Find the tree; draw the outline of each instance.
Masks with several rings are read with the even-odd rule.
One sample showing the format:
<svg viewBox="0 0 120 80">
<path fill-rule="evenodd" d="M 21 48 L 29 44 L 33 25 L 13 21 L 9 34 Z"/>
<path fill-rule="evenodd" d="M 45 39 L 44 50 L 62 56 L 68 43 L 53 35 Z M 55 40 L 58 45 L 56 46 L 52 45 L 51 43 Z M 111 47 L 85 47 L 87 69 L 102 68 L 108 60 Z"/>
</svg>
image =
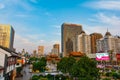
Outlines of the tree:
<svg viewBox="0 0 120 80">
<path fill-rule="evenodd" d="M 85 56 L 84 56 L 82 57 L 81 57 L 79 61 L 78 61 L 72 66 L 71 73 L 72 76 L 75 77 L 79 78 L 81 80 L 96 80 L 99 76 L 99 71 L 96 67 L 96 62 L 92 60 Z"/>
<path fill-rule="evenodd" d="M 39 70 L 39 66 L 38 62 L 34 62 L 33 65 L 33 69 L 34 71 Z"/>
<path fill-rule="evenodd" d="M 68 62 L 67 57 L 64 57 L 64 59 L 63 57 L 57 65 L 57 69 L 64 73 L 68 72 L 67 71 L 67 60 Z"/>
<path fill-rule="evenodd" d="M 34 72 L 36 70 L 40 70 L 38 71 L 44 72 L 46 65 L 46 61 L 45 57 L 43 57 L 37 60 L 37 61 L 33 63 L 33 68 Z"/>
<path fill-rule="evenodd" d="M 38 60 L 39 59 L 35 57 L 31 57 L 29 60 L 29 62 L 34 62 Z"/>
<path fill-rule="evenodd" d="M 72 65 L 77 61 L 72 57 L 68 57 L 70 58 L 65 57 L 61 59 L 61 60 L 57 65 L 57 69 L 64 73 L 69 73 L 72 67 Z"/>
<path fill-rule="evenodd" d="M 32 77 L 32 80 L 38 80 L 39 78 L 39 76 L 35 75 Z"/>
</svg>

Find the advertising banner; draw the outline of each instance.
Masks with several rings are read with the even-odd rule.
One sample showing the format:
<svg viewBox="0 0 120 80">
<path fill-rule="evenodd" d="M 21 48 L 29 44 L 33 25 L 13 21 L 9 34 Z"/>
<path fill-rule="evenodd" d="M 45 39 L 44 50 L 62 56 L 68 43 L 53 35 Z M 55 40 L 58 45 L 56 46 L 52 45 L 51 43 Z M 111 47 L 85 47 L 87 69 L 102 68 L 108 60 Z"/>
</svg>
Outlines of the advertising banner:
<svg viewBox="0 0 120 80">
<path fill-rule="evenodd" d="M 96 60 L 99 61 L 105 61 L 110 60 L 109 55 L 108 53 L 96 53 Z"/>
</svg>

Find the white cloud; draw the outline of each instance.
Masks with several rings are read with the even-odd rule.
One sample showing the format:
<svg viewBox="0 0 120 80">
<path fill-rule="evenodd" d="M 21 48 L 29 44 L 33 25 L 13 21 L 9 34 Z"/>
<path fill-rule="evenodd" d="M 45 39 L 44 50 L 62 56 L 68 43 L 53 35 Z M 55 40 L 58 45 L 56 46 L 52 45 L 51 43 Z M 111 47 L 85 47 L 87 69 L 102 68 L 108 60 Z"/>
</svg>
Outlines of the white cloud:
<svg viewBox="0 0 120 80">
<path fill-rule="evenodd" d="M 98 25 L 95 26 L 83 24 L 84 28 L 84 31 L 88 34 L 95 33 L 93 32 L 97 33 L 101 33 L 103 36 L 105 34 L 107 30 L 107 26 L 102 26 L 100 25 L 96 26 Z"/>
<path fill-rule="evenodd" d="M 53 46 L 53 44 L 60 43 L 60 41 L 55 41 L 57 40 L 51 41 L 47 41 L 40 39 L 42 40 L 38 39 L 40 40 L 36 39 L 36 41 L 34 38 L 34 40 L 27 37 L 24 37 L 18 34 L 16 34 L 15 37 L 14 45 L 15 43 L 14 47 L 16 48 L 17 52 L 21 52 L 23 48 L 24 49 L 28 52 L 31 53 L 34 51 L 32 50 L 37 50 L 38 46 L 42 45 L 43 46 L 45 47 L 45 54 L 49 54 L 47 53 L 51 52 L 51 50 Z"/>
<path fill-rule="evenodd" d="M 6 9 L 5 10 L 7 10 L 8 12 L 11 12 L 13 11 L 16 12 L 16 11 L 18 8 L 24 9 L 24 10 L 30 11 L 35 9 L 31 4 L 29 4 L 29 2 L 27 0 L 2 0 L 1 3 L 4 3 L 0 6 L 3 7 L 3 4 L 6 5 Z M 9 10 L 9 11 L 8 10 Z"/>
<path fill-rule="evenodd" d="M 20 52 L 21 52 L 21 51 L 23 48 L 27 51 L 31 53 L 34 49 L 35 51 L 35 44 L 28 39 L 19 35 L 16 34 L 15 37 L 15 42 L 14 42 L 16 50 Z"/>
<path fill-rule="evenodd" d="M 97 1 L 93 2 L 85 3 L 85 6 L 88 6 L 96 9 L 100 9 L 113 10 L 120 10 L 120 1 L 118 0 L 112 0 L 114 1 L 108 0 L 103 0 L 105 1 L 102 0 L 101 1 Z"/>
<path fill-rule="evenodd" d="M 5 5 L 4 4 L 0 4 L 0 9 L 6 8 L 5 7 Z"/>
<path fill-rule="evenodd" d="M 102 13 L 100 13 L 96 15 L 96 17 L 98 20 L 99 21 L 103 23 L 108 24 L 115 27 L 118 26 L 116 27 L 120 26 L 120 17 L 119 16 L 111 15 L 109 16 Z"/>
<path fill-rule="evenodd" d="M 109 33 L 110 31 L 112 35 L 120 35 L 120 17 L 115 15 L 108 15 L 103 13 L 99 13 L 97 14 L 91 19 L 89 19 L 91 23 L 94 23 L 94 25 L 85 25 L 84 23 L 83 27 L 84 25 L 84 28 L 88 34 L 95 32 L 102 33 L 104 35 L 106 32 L 108 27 Z"/>
</svg>

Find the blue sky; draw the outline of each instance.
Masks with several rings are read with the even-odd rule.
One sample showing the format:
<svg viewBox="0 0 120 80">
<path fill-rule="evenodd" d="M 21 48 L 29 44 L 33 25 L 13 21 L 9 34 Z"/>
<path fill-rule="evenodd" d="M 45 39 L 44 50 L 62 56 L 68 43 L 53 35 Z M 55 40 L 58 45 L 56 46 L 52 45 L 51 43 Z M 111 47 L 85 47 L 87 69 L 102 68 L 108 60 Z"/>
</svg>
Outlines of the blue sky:
<svg viewBox="0 0 120 80">
<path fill-rule="evenodd" d="M 120 1 L 118 0 L 0 0 L 0 24 L 8 24 L 12 25 L 15 30 L 15 38 L 14 47 L 18 50 L 16 51 L 21 51 L 24 47 L 25 49 L 25 50 L 31 53 L 40 45 L 44 45 L 45 47 L 45 53 L 50 52 L 51 49 L 53 44 L 58 43 L 60 44 L 61 42 L 61 27 L 62 23 L 66 22 L 70 23 L 81 24 L 83 27 L 84 31 L 88 34 L 90 34 L 94 32 L 98 32 L 103 34 L 104 35 L 108 28 L 112 35 L 120 35 Z"/>
</svg>

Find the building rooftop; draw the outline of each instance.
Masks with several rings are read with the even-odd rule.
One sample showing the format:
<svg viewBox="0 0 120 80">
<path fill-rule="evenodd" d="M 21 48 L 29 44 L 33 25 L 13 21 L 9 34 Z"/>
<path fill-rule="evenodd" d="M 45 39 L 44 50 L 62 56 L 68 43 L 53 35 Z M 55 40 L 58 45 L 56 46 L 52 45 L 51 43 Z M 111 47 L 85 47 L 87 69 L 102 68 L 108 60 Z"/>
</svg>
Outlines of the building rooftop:
<svg viewBox="0 0 120 80">
<path fill-rule="evenodd" d="M 111 33 L 107 31 L 105 35 L 106 36 L 111 36 Z"/>
<path fill-rule="evenodd" d="M 8 52 L 13 56 L 21 57 L 17 55 L 19 54 L 18 53 L 5 47 L 1 46 L 0 47 L 0 48 Z"/>
<path fill-rule="evenodd" d="M 61 25 L 68 26 L 83 26 L 79 24 L 68 23 L 64 23 Z"/>
<path fill-rule="evenodd" d="M 79 52 L 71 52 L 69 56 L 80 57 L 84 55 L 83 53 Z"/>
</svg>

